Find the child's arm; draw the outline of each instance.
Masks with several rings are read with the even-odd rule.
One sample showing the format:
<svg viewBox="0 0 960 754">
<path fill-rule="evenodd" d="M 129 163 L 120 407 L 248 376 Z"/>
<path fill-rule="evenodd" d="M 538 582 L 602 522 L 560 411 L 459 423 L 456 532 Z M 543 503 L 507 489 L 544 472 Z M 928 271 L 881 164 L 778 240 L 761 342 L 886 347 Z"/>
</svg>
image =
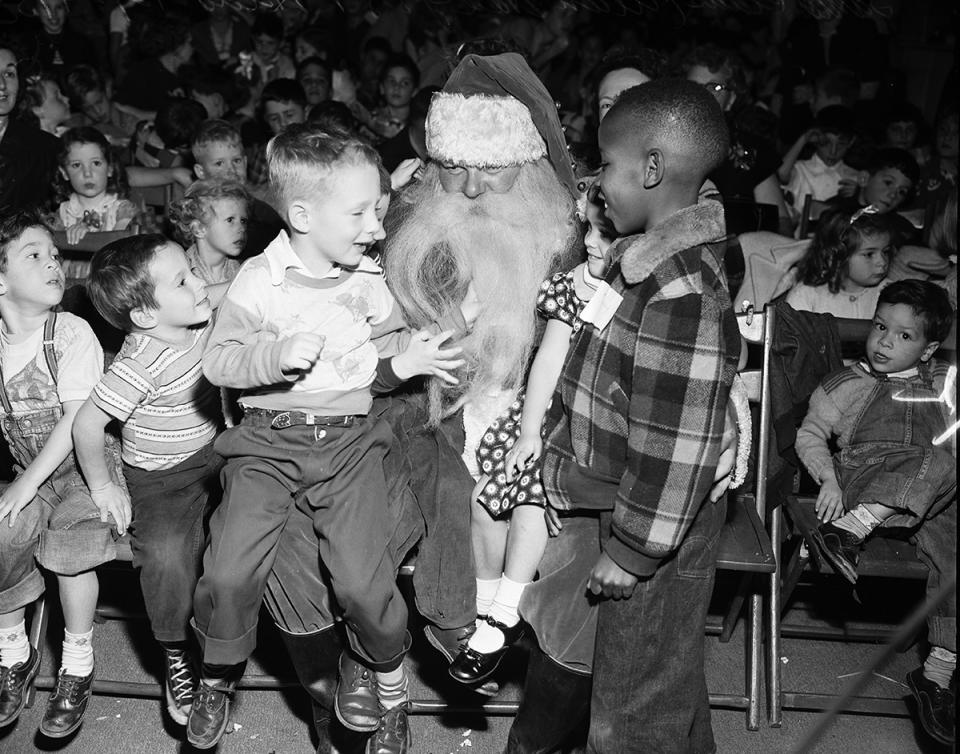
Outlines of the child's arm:
<svg viewBox="0 0 960 754">
<path fill-rule="evenodd" d="M 835 402 L 824 390 L 822 386 L 818 386 L 811 396 L 808 411 L 797 433 L 795 444 L 797 454 L 813 479 L 821 485 L 815 508 L 820 521 L 830 521 L 843 514 L 842 492 L 835 473 L 828 443 L 834 429 L 841 417 L 841 412 Z"/>
<path fill-rule="evenodd" d="M 186 188 L 194 181 L 191 171 L 186 167 L 154 168 L 139 166 L 127 166 L 126 171 L 129 184 L 132 188 L 139 188 L 163 186 L 174 183 Z"/>
<path fill-rule="evenodd" d="M 528 377 L 521 421 L 520 435 L 505 459 L 505 468 L 508 482 L 512 481 L 515 475 L 521 473 L 527 464 L 539 458 L 542 451 L 541 428 L 568 352 L 572 327 L 558 319 L 549 319 Z"/>
<path fill-rule="evenodd" d="M 811 138 L 816 133 L 813 128 L 801 134 L 785 155 L 777 172 L 777 177 L 781 185 L 787 185 L 790 180 L 794 166 L 798 159 L 801 152 Z"/>
<path fill-rule="evenodd" d="M 70 401 L 62 403 L 63 415 L 54 427 L 40 452 L 19 477 L 0 493 L 0 522 L 9 515 L 9 526 L 13 525 L 20 511 L 36 497 L 39 488 L 68 456 L 73 447 L 71 428 L 76 414 L 83 401 Z"/>
<path fill-rule="evenodd" d="M 425 375 L 438 377 L 451 384 L 458 384 L 459 380 L 447 371 L 455 369 L 464 364 L 464 360 L 454 358 L 463 350 L 458 347 L 446 349 L 440 347 L 454 334 L 448 330 L 435 335 L 428 330 L 414 332 L 405 350 L 391 359 L 391 366 L 394 373 L 400 380 L 405 381 L 417 375 Z"/>
<path fill-rule="evenodd" d="M 99 509 L 101 521 L 106 522 L 112 516 L 121 535 L 126 531 L 132 518 L 131 504 L 128 495 L 121 485 L 116 484 L 110 474 L 105 454 L 105 427 L 114 418 L 95 404 L 92 399 L 88 399 L 77 412 L 73 427 L 73 440 L 79 466 L 86 480 L 93 500 Z"/>
</svg>

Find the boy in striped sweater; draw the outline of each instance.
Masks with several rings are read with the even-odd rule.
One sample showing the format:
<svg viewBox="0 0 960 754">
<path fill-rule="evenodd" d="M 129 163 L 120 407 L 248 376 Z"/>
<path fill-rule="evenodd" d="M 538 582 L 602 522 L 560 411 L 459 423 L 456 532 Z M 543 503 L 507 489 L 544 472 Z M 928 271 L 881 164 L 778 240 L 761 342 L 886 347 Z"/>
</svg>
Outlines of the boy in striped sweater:
<svg viewBox="0 0 960 754">
<path fill-rule="evenodd" d="M 167 710 L 174 721 L 182 725 L 187 721 L 196 685 L 187 645 L 194 590 L 200 573 L 204 540 L 203 522 L 214 501 L 210 491 L 217 489 L 221 460 L 213 449 L 213 441 L 222 424 L 219 391 L 204 378 L 200 362 L 210 331 L 211 303 L 204 284 L 192 271 L 182 247 L 160 235 L 152 234 L 122 239 L 106 246 L 93 259 L 87 288 L 94 304 L 105 320 L 129 333 L 120 352 L 77 415 L 73 430 L 77 456 L 95 502 L 125 527 L 129 522 L 134 564 L 140 571 L 141 588 L 154 636 L 164 648 Z M 123 469 L 130 495 L 108 477 L 105 452 L 104 429 L 113 419 L 120 421 Z"/>
</svg>

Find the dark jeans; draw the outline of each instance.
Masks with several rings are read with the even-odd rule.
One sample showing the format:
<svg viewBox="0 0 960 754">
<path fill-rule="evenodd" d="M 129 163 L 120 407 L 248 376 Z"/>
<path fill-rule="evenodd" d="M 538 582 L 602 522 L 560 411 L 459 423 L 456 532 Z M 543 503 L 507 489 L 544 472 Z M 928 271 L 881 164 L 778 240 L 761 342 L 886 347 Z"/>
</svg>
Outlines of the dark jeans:
<svg viewBox="0 0 960 754">
<path fill-rule="evenodd" d="M 219 473 L 223 462 L 210 445 L 170 469 L 148 471 L 125 464 L 124 472 L 131 498 L 133 517 L 130 529 L 134 566 L 139 569 L 142 593 L 154 636 L 159 642 L 181 642 L 187 639 L 195 588 L 200 574 L 204 542 L 204 521 L 209 511 L 219 500 Z"/>
<path fill-rule="evenodd" d="M 599 608 L 588 751 L 616 754 L 651 752 L 658 754 L 701 754 L 715 751 L 704 671 L 704 634 L 707 609 L 712 592 L 720 531 L 725 517 L 725 498 L 716 504 L 705 502 L 676 555 L 662 563 L 652 576 L 640 580 L 629 600 L 602 600 Z"/>
</svg>

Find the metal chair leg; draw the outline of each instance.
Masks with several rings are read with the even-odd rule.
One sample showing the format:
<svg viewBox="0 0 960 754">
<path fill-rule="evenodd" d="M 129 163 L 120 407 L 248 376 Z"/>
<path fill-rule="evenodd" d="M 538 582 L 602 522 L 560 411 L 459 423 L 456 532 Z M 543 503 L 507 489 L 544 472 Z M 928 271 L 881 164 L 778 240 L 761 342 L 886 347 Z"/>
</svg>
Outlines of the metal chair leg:
<svg viewBox="0 0 960 754">
<path fill-rule="evenodd" d="M 744 573 L 740 578 L 737 590 L 735 594 L 732 598 L 729 606 L 724 616 L 719 637 L 719 641 L 723 643 L 729 642 L 734 631 L 738 620 L 742 612 L 744 603 L 752 582 L 752 574 L 748 573 Z"/>
<path fill-rule="evenodd" d="M 745 649 L 747 653 L 747 676 L 746 681 L 748 694 L 747 703 L 747 729 L 751 731 L 759 731 L 760 723 L 760 705 L 761 683 L 760 674 L 763 663 L 761 641 L 763 633 L 762 620 L 763 616 L 761 596 L 753 593 L 749 598 L 747 623 L 744 629 L 748 632 Z"/>
<path fill-rule="evenodd" d="M 770 537 L 775 558 L 776 570 L 770 576 L 769 600 L 767 612 L 768 616 L 768 634 L 767 677 L 768 722 L 771 727 L 780 727 L 782 723 L 782 681 L 780 656 L 781 652 L 781 634 L 780 630 L 781 610 L 781 591 L 780 586 L 782 519 L 780 507 L 771 510 Z"/>
</svg>

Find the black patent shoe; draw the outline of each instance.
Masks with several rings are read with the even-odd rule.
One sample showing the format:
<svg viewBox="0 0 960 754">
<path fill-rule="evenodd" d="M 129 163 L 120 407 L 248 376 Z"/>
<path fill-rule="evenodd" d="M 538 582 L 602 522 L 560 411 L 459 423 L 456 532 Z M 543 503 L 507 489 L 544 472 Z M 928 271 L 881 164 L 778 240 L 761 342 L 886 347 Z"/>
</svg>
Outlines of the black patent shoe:
<svg viewBox="0 0 960 754">
<path fill-rule="evenodd" d="M 814 542 L 819 552 L 827 561 L 836 573 L 844 578 L 852 584 L 856 584 L 858 577 L 857 568 L 864 541 L 852 533 L 838 527 L 831 522 L 818 526 L 812 533 Z"/>
<path fill-rule="evenodd" d="M 486 617 L 486 622 L 503 633 L 505 643 L 498 649 L 489 653 L 479 652 L 468 645 L 463 649 L 450 666 L 449 671 L 450 676 L 461 683 L 470 685 L 477 684 L 489 677 L 496 670 L 504 655 L 511 645 L 515 643 L 524 634 L 524 625 L 522 621 L 510 628 L 490 617 Z"/>
<path fill-rule="evenodd" d="M 368 742 L 365 754 L 404 754 L 408 751 L 410 740 L 410 735 L 407 710 L 404 703 L 385 712 L 378 729 Z"/>
<path fill-rule="evenodd" d="M 339 666 L 339 677 L 334 702 L 334 709 L 337 717 L 346 728 L 360 732 L 372 732 L 379 729 L 383 710 L 379 701 L 376 678 L 374 672 L 355 660 L 345 652 L 340 655 Z"/>
<path fill-rule="evenodd" d="M 23 710 L 30 687 L 40 667 L 40 657 L 34 647 L 30 646 L 28 659 L 10 667 L 0 666 L 0 728 L 15 722 Z"/>
<path fill-rule="evenodd" d="M 62 669 L 58 675 L 54 689 L 49 698 L 39 729 L 43 735 L 53 738 L 62 738 L 68 736 L 78 729 L 82 723 L 92 689 L 93 672 L 86 676 L 78 676 L 67 674 Z"/>
</svg>

